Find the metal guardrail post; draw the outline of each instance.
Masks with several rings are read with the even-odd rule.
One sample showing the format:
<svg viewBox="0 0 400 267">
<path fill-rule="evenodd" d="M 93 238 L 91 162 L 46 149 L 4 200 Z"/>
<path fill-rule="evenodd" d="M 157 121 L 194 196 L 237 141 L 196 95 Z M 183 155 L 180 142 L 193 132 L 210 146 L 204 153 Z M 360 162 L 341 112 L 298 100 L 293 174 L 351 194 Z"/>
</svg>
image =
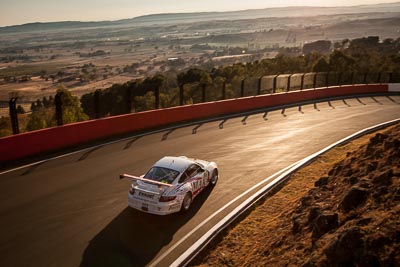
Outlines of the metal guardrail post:
<svg viewBox="0 0 400 267">
<path fill-rule="evenodd" d="M 301 77 L 301 81 L 300 90 L 303 90 L 304 88 L 304 83 L 305 73 L 303 73 Z"/>
<path fill-rule="evenodd" d="M 350 80 L 350 84 L 354 84 L 354 72 L 351 72 Z"/>
<path fill-rule="evenodd" d="M 180 106 L 183 106 L 184 104 L 184 84 L 180 84 L 179 87 L 180 104 Z"/>
<path fill-rule="evenodd" d="M 205 103 L 206 101 L 206 86 L 208 86 L 204 83 L 203 85 L 202 83 L 202 102 Z"/>
<path fill-rule="evenodd" d="M 329 76 L 330 72 L 329 71 L 326 73 L 326 77 L 325 84 L 326 82 L 326 87 L 329 87 Z"/>
<path fill-rule="evenodd" d="M 379 83 L 381 83 L 382 74 L 380 71 L 378 74 L 377 83 L 381 84 Z"/>
<path fill-rule="evenodd" d="M 132 89 L 128 87 L 126 93 L 126 112 L 127 114 L 131 113 L 132 107 Z"/>
<path fill-rule="evenodd" d="M 63 119 L 62 102 L 62 94 L 64 94 L 60 92 L 56 94 L 55 98 L 56 112 L 56 117 L 58 127 L 63 125 Z"/>
<path fill-rule="evenodd" d="M 291 87 L 291 78 L 293 74 L 291 74 L 288 76 L 287 85 L 286 92 L 289 92 Z"/>
<path fill-rule="evenodd" d="M 393 72 L 389 73 L 389 83 L 392 83 L 393 81 L 393 73 L 391 73 Z"/>
<path fill-rule="evenodd" d="M 9 110 L 11 123 L 13 134 L 19 134 L 19 127 L 18 116 L 17 111 L 16 104 L 18 97 L 14 97 L 10 99 L 9 104 Z"/>
<path fill-rule="evenodd" d="M 226 98 L 226 81 L 223 81 L 222 88 L 222 100 L 225 100 Z"/>
<path fill-rule="evenodd" d="M 276 93 L 277 85 L 277 79 L 279 75 L 276 75 L 273 79 L 273 93 Z"/>
<path fill-rule="evenodd" d="M 263 77 L 260 77 L 258 80 L 257 95 L 260 95 L 261 94 L 262 80 Z"/>
<path fill-rule="evenodd" d="M 94 107 L 95 119 L 101 118 L 100 117 L 100 95 L 101 91 L 102 90 L 99 89 L 95 90 L 94 95 Z"/>
<path fill-rule="evenodd" d="M 244 91 L 245 87 L 244 89 L 245 85 L 245 80 L 247 79 L 243 79 L 241 82 L 241 91 L 240 96 L 243 97 L 244 97 L 244 93 L 246 93 Z"/>
<path fill-rule="evenodd" d="M 137 110 L 136 95 L 136 87 L 132 90 L 131 95 L 132 93 L 132 100 L 133 98 L 132 102 L 132 106 L 133 112 L 136 112 Z"/>
<path fill-rule="evenodd" d="M 318 73 L 315 73 L 314 77 L 313 78 L 313 87 L 315 90 L 317 83 L 317 77 Z"/>
<path fill-rule="evenodd" d="M 160 86 L 158 85 L 156 85 L 155 90 L 155 109 L 159 109 L 160 107 Z"/>
<path fill-rule="evenodd" d="M 337 85 L 341 86 L 342 74 L 342 72 L 339 72 L 337 81 Z"/>
<path fill-rule="evenodd" d="M 368 72 L 364 73 L 364 78 L 363 82 L 364 84 L 368 84 L 368 79 L 367 81 L 368 76 Z"/>
</svg>

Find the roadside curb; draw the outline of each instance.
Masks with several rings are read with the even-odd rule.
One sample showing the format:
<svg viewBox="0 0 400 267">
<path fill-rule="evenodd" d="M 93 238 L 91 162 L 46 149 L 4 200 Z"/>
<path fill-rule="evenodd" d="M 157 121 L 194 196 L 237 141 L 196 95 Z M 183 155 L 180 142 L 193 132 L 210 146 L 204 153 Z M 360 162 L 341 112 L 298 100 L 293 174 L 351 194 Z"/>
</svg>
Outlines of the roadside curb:
<svg viewBox="0 0 400 267">
<path fill-rule="evenodd" d="M 325 153 L 335 147 L 342 145 L 369 133 L 382 129 L 400 122 L 400 118 L 393 120 L 370 127 L 366 128 L 332 144 L 321 150 L 293 164 L 271 182 L 258 191 L 237 207 L 213 227 L 169 266 L 185 266 L 192 261 L 219 233 L 231 224 L 241 215 L 272 190 L 286 181 L 291 174 L 301 168 L 308 164 L 320 155 Z M 264 180 L 268 180 L 278 174 L 274 174 Z M 281 171 L 277 173 L 283 172 Z"/>
</svg>

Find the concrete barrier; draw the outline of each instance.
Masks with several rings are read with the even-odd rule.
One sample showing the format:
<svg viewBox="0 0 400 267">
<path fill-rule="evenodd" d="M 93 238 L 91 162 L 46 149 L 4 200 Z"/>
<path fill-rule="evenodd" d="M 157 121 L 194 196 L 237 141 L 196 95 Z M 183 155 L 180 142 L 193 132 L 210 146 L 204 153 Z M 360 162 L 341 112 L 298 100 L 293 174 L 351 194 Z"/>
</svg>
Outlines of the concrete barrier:
<svg viewBox="0 0 400 267">
<path fill-rule="evenodd" d="M 289 92 L 270 95 L 263 95 L 196 104 L 123 115 L 82 122 L 56 127 L 0 138 L 0 161 L 9 161 L 34 155 L 42 152 L 58 150 L 98 139 L 131 132 L 150 129 L 171 124 L 208 118 L 258 109 L 332 97 L 345 96 L 358 94 L 379 93 L 384 93 L 388 92 L 388 85 L 359 85 L 332 87 Z"/>
</svg>

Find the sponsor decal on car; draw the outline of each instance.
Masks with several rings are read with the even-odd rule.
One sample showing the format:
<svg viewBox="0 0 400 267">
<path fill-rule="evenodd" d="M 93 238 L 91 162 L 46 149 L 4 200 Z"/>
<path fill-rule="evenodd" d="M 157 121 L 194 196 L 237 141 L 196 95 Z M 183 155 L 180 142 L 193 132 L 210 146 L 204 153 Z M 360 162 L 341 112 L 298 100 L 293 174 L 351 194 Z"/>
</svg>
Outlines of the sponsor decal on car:
<svg viewBox="0 0 400 267">
<path fill-rule="evenodd" d="M 174 210 L 179 209 L 181 204 L 179 203 L 177 204 L 175 204 L 169 207 L 169 210 Z"/>
<path fill-rule="evenodd" d="M 140 196 L 152 199 L 154 198 L 154 195 L 147 193 L 145 193 L 140 191 L 138 192 L 139 196 Z"/>
</svg>

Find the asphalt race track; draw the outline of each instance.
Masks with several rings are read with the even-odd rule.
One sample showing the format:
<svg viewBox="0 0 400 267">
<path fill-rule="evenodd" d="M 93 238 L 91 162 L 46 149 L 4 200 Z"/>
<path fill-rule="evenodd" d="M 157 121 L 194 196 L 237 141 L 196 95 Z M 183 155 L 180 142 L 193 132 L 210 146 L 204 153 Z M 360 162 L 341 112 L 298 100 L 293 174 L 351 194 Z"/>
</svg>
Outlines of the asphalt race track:
<svg viewBox="0 0 400 267">
<path fill-rule="evenodd" d="M 293 163 L 359 130 L 400 117 L 400 96 L 381 96 L 338 100 L 254 115 L 196 125 L 121 141 L 16 170 L 0 174 L 0 266 L 134 266 L 155 265 L 166 266 L 172 262 L 216 222 L 234 208 L 241 200 L 234 203 L 192 234 L 187 234 L 225 204 L 260 181 Z M 141 213 L 127 207 L 127 197 L 130 181 L 118 179 L 120 173 L 141 175 L 156 161 L 166 155 L 183 155 L 218 162 L 220 170 L 220 178 L 215 188 L 204 191 L 195 200 L 190 212 L 185 215 L 176 214 L 163 217 Z"/>
</svg>

